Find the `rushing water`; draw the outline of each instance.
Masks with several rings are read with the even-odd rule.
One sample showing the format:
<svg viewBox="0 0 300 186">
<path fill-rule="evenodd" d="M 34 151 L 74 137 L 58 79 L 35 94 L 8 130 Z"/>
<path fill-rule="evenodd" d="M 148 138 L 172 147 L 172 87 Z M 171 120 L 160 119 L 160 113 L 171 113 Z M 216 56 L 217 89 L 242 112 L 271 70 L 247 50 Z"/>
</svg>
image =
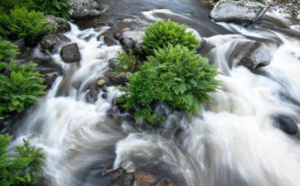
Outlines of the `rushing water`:
<svg viewBox="0 0 300 186">
<path fill-rule="evenodd" d="M 82 22 L 78 22 L 82 30 L 72 23 L 72 30 L 65 35 L 79 46 L 82 58 L 79 64 L 64 64 L 58 53 L 51 56 L 56 66 L 61 66 L 63 71 L 47 94 L 36 103 L 12 128 L 15 139 L 10 147 L 22 143 L 24 137 L 36 146 L 43 148 L 47 158 L 43 169 L 45 179 L 40 185 L 66 186 L 79 185 L 97 185 L 98 169 L 94 166 L 106 162 L 111 162 L 112 168 L 125 167 L 129 172 L 141 168 L 155 169 L 158 175 L 173 177 L 175 185 L 204 186 L 242 185 L 251 186 L 299 186 L 300 160 L 300 135 L 289 135 L 274 126 L 273 116 L 281 114 L 293 116 L 299 124 L 300 102 L 300 25 L 292 26 L 290 22 L 276 13 L 269 13 L 264 16 L 263 20 L 247 29 L 234 24 L 221 23 L 217 24 L 207 18 L 210 7 L 196 0 L 116 1 L 108 0 L 102 5 L 108 9 L 103 19 L 112 22 L 114 26 L 104 26 L 99 29 L 90 28 Z M 168 18 L 190 26 L 215 47 L 204 53 L 219 69 L 222 74 L 216 77 L 223 82 L 221 89 L 212 95 L 216 102 L 204 106 L 204 111 L 190 116 L 178 111 L 168 116 L 166 122 L 156 129 L 148 128 L 139 123 L 133 125 L 126 121 L 126 113 L 114 112 L 113 100 L 121 94 L 112 86 L 108 88 L 108 98 L 103 100 L 101 90 L 95 103 L 88 95 L 88 87 L 102 77 L 108 69 L 108 60 L 116 56 L 117 51 L 122 51 L 121 45 L 108 46 L 101 40 L 96 39 L 102 33 L 115 31 L 127 24 L 119 20 L 123 18 L 150 22 Z M 272 52 L 273 58 L 270 65 L 253 72 L 242 66 L 237 66 L 233 54 L 238 54 L 242 49 L 240 43 L 261 41 L 265 43 Z M 36 47 L 32 56 L 43 56 Z M 136 27 L 134 22 L 130 27 Z"/>
</svg>

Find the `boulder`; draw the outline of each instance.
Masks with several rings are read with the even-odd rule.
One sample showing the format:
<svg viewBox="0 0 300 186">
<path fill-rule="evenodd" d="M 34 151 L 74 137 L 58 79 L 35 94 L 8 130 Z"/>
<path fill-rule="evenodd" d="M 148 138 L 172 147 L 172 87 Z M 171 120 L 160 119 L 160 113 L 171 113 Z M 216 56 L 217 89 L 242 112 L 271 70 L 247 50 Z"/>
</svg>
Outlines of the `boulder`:
<svg viewBox="0 0 300 186">
<path fill-rule="evenodd" d="M 79 62 L 81 58 L 80 52 L 78 47 L 77 43 L 74 43 L 67 45 L 63 47 L 62 46 L 61 53 L 60 52 L 61 56 L 61 57 L 64 62 L 72 63 L 75 62 Z"/>
<path fill-rule="evenodd" d="M 123 72 L 124 73 L 116 74 L 118 73 L 114 73 L 109 76 L 110 81 L 115 85 L 125 85 L 125 84 L 127 81 L 127 74 Z"/>
<path fill-rule="evenodd" d="M 42 49 L 47 53 L 51 53 L 56 52 L 61 45 L 67 42 L 70 42 L 71 40 L 62 34 L 60 33 L 58 34 L 54 34 L 45 36 L 40 43 Z"/>
<path fill-rule="evenodd" d="M 250 45 L 244 54 L 241 58 L 238 63 L 252 70 L 256 68 L 269 65 L 272 59 L 273 59 L 270 51 L 267 47 L 266 45 L 261 42 L 254 42 L 254 43 Z"/>
<path fill-rule="evenodd" d="M 71 9 L 69 12 L 70 17 L 73 19 L 79 19 L 87 17 L 93 17 L 98 16 L 102 13 L 97 9 L 99 8 L 98 3 L 92 0 L 74 0 L 71 4 Z"/>
<path fill-rule="evenodd" d="M 298 131 L 299 130 L 296 122 L 292 117 L 284 115 L 279 115 L 273 119 L 275 119 L 275 122 L 278 127 L 279 126 L 280 129 L 289 134 L 296 134 Z"/>
<path fill-rule="evenodd" d="M 54 33 L 64 33 L 71 30 L 71 26 L 70 25 L 65 19 L 49 15 L 45 17 L 47 21 L 53 25 L 53 29 Z"/>
<path fill-rule="evenodd" d="M 137 171 L 133 173 L 134 175 L 134 181 L 135 185 L 140 186 L 154 186 L 156 184 L 157 180 L 156 176 L 153 175 L 140 170 L 138 171 Z"/>
<path fill-rule="evenodd" d="M 251 23 L 255 22 L 261 18 L 266 12 L 267 11 L 267 7 L 262 4 L 258 2 L 246 1 L 230 1 L 222 0 L 217 3 L 214 7 L 210 14 L 210 16 L 214 21 L 221 22 L 225 22 L 246 23 Z"/>
<path fill-rule="evenodd" d="M 125 31 L 117 36 L 117 38 L 125 49 L 125 50 L 129 50 L 129 49 L 133 50 L 133 52 L 140 55 L 144 55 L 144 52 L 142 48 L 143 42 L 142 36 L 143 32 L 141 31 Z"/>
</svg>

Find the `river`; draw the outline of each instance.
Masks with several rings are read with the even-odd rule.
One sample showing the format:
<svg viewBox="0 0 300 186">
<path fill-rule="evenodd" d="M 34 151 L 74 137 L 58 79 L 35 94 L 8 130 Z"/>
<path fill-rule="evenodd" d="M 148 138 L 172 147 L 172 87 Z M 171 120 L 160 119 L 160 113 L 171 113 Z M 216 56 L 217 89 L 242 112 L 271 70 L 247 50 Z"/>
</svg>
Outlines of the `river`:
<svg viewBox="0 0 300 186">
<path fill-rule="evenodd" d="M 65 34 L 74 43 L 78 44 L 82 58 L 79 64 L 65 64 L 58 53 L 52 55 L 51 63 L 62 68 L 62 72 L 46 95 L 42 98 L 8 129 L 14 134 L 15 140 L 11 143 L 11 147 L 21 143 L 27 138 L 34 146 L 43 148 L 46 156 L 43 172 L 44 179 L 39 185 L 67 186 L 80 185 L 90 186 L 96 185 L 101 178 L 99 164 L 111 164 L 111 169 L 123 167 L 128 171 L 142 169 L 154 173 L 159 177 L 170 177 L 175 185 L 202 186 L 300 186 L 300 134 L 294 135 L 287 134 L 274 125 L 274 117 L 281 114 L 293 117 L 300 124 L 300 26 L 292 22 L 275 12 L 269 12 L 257 23 L 246 28 L 232 23 L 216 23 L 208 18 L 211 6 L 196 0 L 108 0 L 100 2 L 105 10 L 99 19 L 108 25 L 95 29 L 92 26 L 96 19 L 87 19 L 71 23 L 71 31 Z M 202 55 L 211 59 L 222 73 L 216 78 L 222 81 L 222 88 L 212 95 L 216 101 L 204 107 L 203 111 L 190 116 L 182 112 L 174 112 L 168 116 L 165 122 L 158 127 L 150 127 L 140 123 L 133 123 L 126 120 L 127 114 L 119 112 L 112 103 L 121 93 L 112 86 L 108 87 L 108 99 L 101 98 L 104 91 L 100 91 L 97 102 L 92 102 L 88 95 L 88 87 L 104 76 L 109 69 L 108 60 L 116 56 L 122 49 L 121 45 L 107 46 L 98 36 L 105 32 L 114 33 L 126 27 L 136 29 L 160 19 L 166 20 L 168 18 L 185 24 L 194 29 L 208 42 L 216 46 Z M 269 65 L 254 71 L 249 70 L 243 66 L 236 65 L 235 60 L 232 56 L 243 50 L 239 44 L 253 41 L 262 41 L 271 51 L 273 59 Z M 31 56 L 44 56 L 37 47 L 32 51 Z"/>
</svg>

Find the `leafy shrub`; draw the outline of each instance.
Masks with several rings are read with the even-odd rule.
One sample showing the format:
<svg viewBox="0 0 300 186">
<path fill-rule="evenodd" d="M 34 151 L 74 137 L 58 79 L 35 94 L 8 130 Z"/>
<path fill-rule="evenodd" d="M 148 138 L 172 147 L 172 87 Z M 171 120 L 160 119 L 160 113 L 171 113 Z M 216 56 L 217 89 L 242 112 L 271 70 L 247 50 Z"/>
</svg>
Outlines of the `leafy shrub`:
<svg viewBox="0 0 300 186">
<path fill-rule="evenodd" d="M 11 11 L 9 28 L 11 29 L 11 32 L 20 38 L 24 38 L 27 43 L 33 43 L 45 35 L 51 32 L 52 28 L 51 24 L 44 18 L 44 14 L 40 12 L 37 12 L 33 10 L 32 11 L 28 11 L 26 7 L 21 7 L 23 8 L 16 8 Z"/>
<path fill-rule="evenodd" d="M 3 61 L 5 61 L 13 59 L 15 56 L 15 55 L 19 53 L 18 48 L 17 46 L 12 43 L 11 42 L 2 40 L 1 36 L 0 38 L 0 62 Z"/>
<path fill-rule="evenodd" d="M 35 9 L 39 11 L 43 12 L 47 15 L 51 15 L 59 17 L 62 17 L 66 19 L 69 19 L 69 17 L 68 13 L 71 7 L 70 5 L 71 1 L 72 0 L 31 0 L 34 4 Z"/>
<path fill-rule="evenodd" d="M 147 54 L 152 55 L 154 54 L 154 50 L 161 48 L 167 47 L 170 44 L 174 46 L 178 44 L 188 48 L 190 50 L 194 50 L 198 48 L 199 46 L 199 42 L 196 37 L 193 33 L 192 31 L 187 32 L 186 30 L 187 26 L 183 25 L 178 25 L 180 24 L 168 20 L 167 22 L 159 21 L 157 22 L 153 25 L 148 26 L 145 30 L 143 37 L 143 48 L 146 52 Z"/>
<path fill-rule="evenodd" d="M 155 55 L 148 57 L 148 62 L 141 66 L 140 71 L 133 74 L 129 73 L 127 77 L 129 81 L 128 86 L 123 88 L 125 92 L 120 98 L 119 102 L 124 102 L 124 108 L 135 110 L 135 118 L 136 120 L 144 116 L 148 122 L 153 123 L 153 114 L 156 115 L 150 106 L 156 101 L 167 101 L 173 109 L 178 109 L 187 111 L 188 113 L 192 113 L 198 110 L 201 110 L 201 104 L 211 101 L 213 99 L 209 96 L 209 92 L 214 92 L 218 86 L 219 82 L 213 78 L 218 74 L 216 67 L 209 64 L 208 60 L 195 53 L 195 51 L 191 51 L 186 47 L 179 45 L 174 46 L 170 45 L 164 49 L 155 50 Z"/>
<path fill-rule="evenodd" d="M 41 172 L 41 166 L 43 165 L 44 155 L 41 151 L 43 150 L 39 148 L 38 149 L 30 145 L 29 141 L 24 141 L 24 145 L 16 147 L 15 151 L 19 156 L 8 156 L 7 152 L 6 150 L 10 141 L 13 137 L 6 135 L 0 135 L 0 185 L 4 186 L 17 185 L 32 185 L 37 182 L 37 178 L 36 173 Z"/>
<path fill-rule="evenodd" d="M 138 62 L 136 56 L 134 55 L 132 50 L 129 50 L 128 54 L 123 52 L 118 52 L 118 59 L 117 57 L 115 61 L 117 64 L 119 66 L 114 69 L 115 71 L 120 73 L 123 72 L 135 72 L 138 68 Z"/>
<path fill-rule="evenodd" d="M 11 64 L 4 65 L 0 62 L 0 71 L 6 68 L 10 75 L 9 76 L 3 75 L 5 74 L 0 74 L 0 103 L 1 101 L 0 110 L 0 117 L 4 117 L 11 112 L 15 111 L 20 112 L 25 109 L 25 107 L 30 105 L 36 101 L 40 95 L 43 95 L 45 90 L 46 86 L 42 85 L 44 81 L 41 74 L 32 70 L 36 67 L 36 64 L 29 62 L 25 66 L 21 66 L 13 62 L 9 63 Z"/>
</svg>

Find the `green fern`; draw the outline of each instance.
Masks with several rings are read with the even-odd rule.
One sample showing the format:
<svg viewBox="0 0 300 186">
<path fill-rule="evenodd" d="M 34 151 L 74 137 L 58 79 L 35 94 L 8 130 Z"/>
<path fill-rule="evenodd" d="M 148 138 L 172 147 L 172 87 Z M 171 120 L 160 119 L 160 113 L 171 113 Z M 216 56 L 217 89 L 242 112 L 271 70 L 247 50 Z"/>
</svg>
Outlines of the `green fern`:
<svg viewBox="0 0 300 186">
<path fill-rule="evenodd" d="M 41 167 L 45 158 L 41 148 L 36 148 L 30 145 L 29 141 L 24 141 L 24 146 L 19 146 L 15 148 L 16 156 L 8 156 L 7 152 L 7 148 L 10 141 L 11 141 L 12 137 L 7 135 L 0 135 L 0 186 L 34 185 L 37 181 L 37 177 L 36 173 L 41 172 Z"/>
<path fill-rule="evenodd" d="M 0 74 L 0 103 L 1 101 L 0 110 L 0 117 L 4 117 L 8 114 L 15 111 L 20 112 L 33 103 L 39 98 L 39 96 L 43 95 L 46 87 L 45 85 L 42 85 L 44 81 L 41 74 L 32 70 L 37 65 L 31 62 L 30 62 L 24 66 L 21 66 L 13 62 L 5 67 L 11 75 L 7 76 Z"/>
<path fill-rule="evenodd" d="M 187 26 L 183 25 L 180 25 L 170 20 L 166 21 L 168 22 L 159 21 L 157 22 L 153 25 L 148 26 L 145 30 L 143 37 L 143 48 L 146 52 L 149 55 L 153 55 L 155 50 L 166 47 L 170 44 L 174 46 L 178 44 L 188 48 L 190 50 L 194 50 L 198 48 L 199 46 L 199 42 L 193 32 L 189 31 L 186 30 Z"/>
<path fill-rule="evenodd" d="M 140 71 L 133 74 L 129 72 L 128 77 L 129 82 L 127 87 L 121 89 L 126 92 L 121 97 L 119 101 L 124 102 L 123 107 L 134 110 L 136 120 L 143 116 L 150 123 L 154 122 L 153 116 L 154 112 L 150 106 L 156 101 L 166 101 L 171 105 L 173 109 L 185 110 L 189 113 L 193 113 L 198 110 L 201 110 L 201 104 L 206 103 L 213 100 L 208 93 L 216 91 L 219 84 L 219 82 L 213 78 L 218 74 L 216 67 L 209 64 L 208 60 L 195 53 L 195 51 L 191 51 L 186 47 L 179 45 L 174 46 L 170 45 L 167 48 L 156 50 L 154 56 L 148 57 L 148 61 L 142 66 L 140 67 Z"/>
<path fill-rule="evenodd" d="M 20 38 L 24 38 L 28 43 L 31 43 L 41 38 L 52 31 L 52 25 L 44 18 L 44 14 L 43 13 L 34 11 L 34 10 L 30 11 L 25 7 L 21 7 L 23 8 L 16 8 L 11 11 L 9 29 L 11 30 L 12 34 L 14 34 Z"/>
<path fill-rule="evenodd" d="M 0 61 L 5 61 L 13 59 L 19 52 L 18 50 L 18 46 L 17 46 L 12 43 L 11 42 L 2 40 L 1 36 L 0 38 Z"/>
<path fill-rule="evenodd" d="M 51 15 L 59 17 L 62 17 L 66 19 L 69 19 L 69 15 L 68 13 L 71 7 L 70 4 L 73 1 L 69 0 L 31 0 L 35 6 L 35 9 L 39 11 L 43 12 L 47 15 Z"/>
<path fill-rule="evenodd" d="M 124 72 L 135 72 L 138 68 L 138 61 L 136 56 L 134 55 L 132 50 L 129 50 L 128 54 L 123 52 L 118 52 L 118 57 L 114 60 L 117 64 L 118 65 L 114 70 L 119 73 Z"/>
</svg>

